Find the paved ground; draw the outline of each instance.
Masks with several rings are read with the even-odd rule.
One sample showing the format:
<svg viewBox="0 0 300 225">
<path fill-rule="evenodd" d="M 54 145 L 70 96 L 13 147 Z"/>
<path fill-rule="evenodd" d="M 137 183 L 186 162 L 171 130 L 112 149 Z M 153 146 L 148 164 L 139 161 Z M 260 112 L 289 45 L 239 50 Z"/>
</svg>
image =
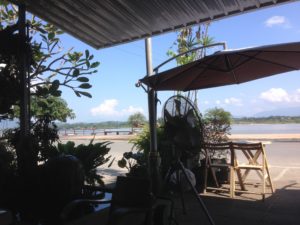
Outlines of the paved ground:
<svg viewBox="0 0 300 225">
<path fill-rule="evenodd" d="M 275 182 L 276 187 L 276 192 L 273 194 L 268 196 L 263 202 L 259 196 L 243 195 L 233 199 L 221 195 L 209 193 L 201 196 L 201 197 L 210 213 L 216 225 L 228 225 L 226 224 L 235 225 L 254 225 L 300 225 L 300 219 L 299 211 L 300 207 L 300 187 L 299 183 L 293 183 L 287 184 L 283 182 Z M 179 201 L 176 202 L 176 212 L 175 217 L 178 223 L 183 225 L 206 224 L 210 224 L 202 209 L 196 200 L 195 196 L 190 193 L 185 195 L 188 214 L 184 215 Z"/>
<path fill-rule="evenodd" d="M 274 194 L 267 195 L 264 202 L 259 195 L 242 194 L 234 199 L 230 199 L 228 194 L 216 194 L 211 192 L 201 196 L 211 215 L 214 220 L 216 225 L 241 225 L 239 224 L 248 225 L 300 225 L 300 143 L 298 142 L 274 142 L 270 145 L 267 145 L 267 153 L 271 174 L 274 184 L 276 190 Z M 181 204 L 177 202 L 176 218 L 179 224 L 186 225 L 193 224 L 209 224 L 203 212 L 194 195 L 190 194 L 185 195 L 188 210 L 188 214 L 183 216 Z M 251 178 L 254 183 L 260 179 L 255 180 L 256 174 L 254 173 Z M 250 187 L 253 191 L 257 190 L 259 187 Z"/>
<path fill-rule="evenodd" d="M 230 199 L 228 194 L 210 193 L 200 195 L 216 225 L 255 225 L 300 225 L 300 142 L 279 142 L 273 141 L 272 144 L 267 145 L 266 149 L 271 175 L 276 190 L 274 194 L 269 194 L 263 202 L 260 195 L 241 194 L 234 199 Z M 194 195 L 190 193 L 186 193 L 184 197 L 188 214 L 183 214 L 182 206 L 179 198 L 175 198 L 175 218 L 178 224 L 185 225 L 204 224 L 209 224 L 203 211 L 196 199 Z M 111 168 L 99 168 L 99 171 L 106 176 L 106 181 L 109 183 L 114 181 L 116 175 L 127 173 L 126 170 L 121 170 L 115 165 Z M 111 153 L 118 159 L 121 158 L 123 152 L 131 150 L 131 145 L 126 142 L 113 142 Z M 259 180 L 255 173 L 250 176 L 252 182 L 256 184 Z M 252 185 L 253 190 L 259 188 Z"/>
</svg>

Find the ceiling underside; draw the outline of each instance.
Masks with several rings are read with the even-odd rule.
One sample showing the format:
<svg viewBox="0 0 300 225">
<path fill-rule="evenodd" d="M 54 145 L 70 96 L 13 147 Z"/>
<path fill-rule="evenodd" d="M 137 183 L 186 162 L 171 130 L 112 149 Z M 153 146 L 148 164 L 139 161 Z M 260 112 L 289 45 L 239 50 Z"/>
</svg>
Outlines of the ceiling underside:
<svg viewBox="0 0 300 225">
<path fill-rule="evenodd" d="M 294 2 L 294 0 L 75 0 L 22 0 L 26 5 L 28 11 L 46 21 L 50 22 L 76 38 L 98 49 L 108 47 L 141 39 L 178 29 L 187 26 L 219 19 L 230 16 L 278 4 L 290 2 Z"/>
</svg>

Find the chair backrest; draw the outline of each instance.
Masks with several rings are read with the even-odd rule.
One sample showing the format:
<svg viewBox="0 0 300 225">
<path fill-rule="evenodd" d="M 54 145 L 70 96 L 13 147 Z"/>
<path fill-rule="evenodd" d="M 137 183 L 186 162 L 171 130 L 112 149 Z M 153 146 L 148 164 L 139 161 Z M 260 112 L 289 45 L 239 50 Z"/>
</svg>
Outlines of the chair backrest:
<svg viewBox="0 0 300 225">
<path fill-rule="evenodd" d="M 248 164 L 256 164 L 259 162 L 257 161 L 260 156 L 264 157 L 264 151 L 263 146 L 261 142 L 257 143 L 239 143 L 233 142 L 232 145 L 233 152 L 236 158 L 239 158 L 239 160 L 242 160 L 241 156 L 243 156 Z M 240 154 L 239 156 L 236 155 L 240 153 L 238 152 L 242 152 L 244 154 Z"/>
<path fill-rule="evenodd" d="M 151 207 L 153 203 L 153 196 L 151 190 L 151 183 L 149 179 L 143 178 L 131 177 L 127 177 L 117 176 L 116 186 L 113 192 L 112 199 L 112 208 L 117 207 L 128 207 L 147 208 Z"/>
<path fill-rule="evenodd" d="M 225 142 L 221 143 L 205 143 L 203 144 L 203 148 L 208 157 L 210 157 L 213 155 L 211 154 L 216 155 L 226 156 L 230 155 L 230 162 L 233 162 L 233 155 L 231 150 L 232 142 Z"/>
<path fill-rule="evenodd" d="M 237 150 L 255 150 L 262 149 L 262 147 L 263 147 L 261 142 L 255 143 L 243 143 L 233 142 L 232 144 L 234 149 Z"/>
</svg>

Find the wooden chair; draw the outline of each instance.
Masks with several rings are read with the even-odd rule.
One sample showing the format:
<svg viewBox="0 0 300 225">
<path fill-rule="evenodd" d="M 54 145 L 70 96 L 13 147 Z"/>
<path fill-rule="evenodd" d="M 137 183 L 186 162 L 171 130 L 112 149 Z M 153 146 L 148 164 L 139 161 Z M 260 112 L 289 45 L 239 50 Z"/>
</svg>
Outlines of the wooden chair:
<svg viewBox="0 0 300 225">
<path fill-rule="evenodd" d="M 270 175 L 266 154 L 264 147 L 262 143 L 232 143 L 231 148 L 232 146 L 232 151 L 234 159 L 234 167 L 233 165 L 234 170 L 237 174 L 240 183 L 241 189 L 240 191 L 235 190 L 235 176 L 232 177 L 233 187 L 233 198 L 235 193 L 236 192 L 240 192 L 255 193 L 257 192 L 250 192 L 246 190 L 245 185 L 245 181 L 249 174 L 251 170 L 255 171 L 261 179 L 262 183 L 262 189 L 260 194 L 262 195 L 263 199 L 265 198 L 266 190 L 265 191 L 267 182 L 271 189 L 271 192 L 274 193 L 274 190 Z"/>
<path fill-rule="evenodd" d="M 205 176 L 204 179 L 204 191 L 205 193 L 207 189 L 218 190 L 224 191 L 225 189 L 221 187 L 221 186 L 218 181 L 215 173 L 216 169 L 228 169 L 230 172 L 230 179 L 229 183 L 230 185 L 229 192 L 231 197 L 235 196 L 234 195 L 234 187 L 232 179 L 234 176 L 233 177 L 234 171 L 234 164 L 233 155 L 231 149 L 232 142 L 227 142 L 225 143 L 205 143 L 203 146 L 206 156 Z M 229 159 L 226 160 L 226 162 L 222 162 L 214 161 L 211 157 L 212 153 L 224 155 L 228 157 L 229 155 Z M 215 186 L 216 187 L 209 187 L 207 181 L 208 181 L 209 171 L 211 175 Z"/>
</svg>

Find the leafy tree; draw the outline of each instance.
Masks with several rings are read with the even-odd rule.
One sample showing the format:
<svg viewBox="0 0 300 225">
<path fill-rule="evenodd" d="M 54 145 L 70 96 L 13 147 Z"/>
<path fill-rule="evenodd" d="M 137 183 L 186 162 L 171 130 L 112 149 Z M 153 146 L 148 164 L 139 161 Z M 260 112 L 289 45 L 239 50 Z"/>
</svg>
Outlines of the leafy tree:
<svg viewBox="0 0 300 225">
<path fill-rule="evenodd" d="M 57 97 L 50 95 L 46 96 L 48 97 L 39 96 L 41 97 L 33 96 L 31 98 L 31 104 L 30 108 L 32 117 L 36 120 L 37 120 L 46 116 L 50 119 L 52 120 L 56 120 L 62 122 L 66 122 L 67 118 L 71 119 L 75 118 L 75 114 L 72 109 L 68 108 L 67 102 L 63 99 L 61 97 Z M 17 105 L 14 109 L 14 116 L 19 116 L 19 108 Z"/>
<path fill-rule="evenodd" d="M 191 50 L 198 47 L 205 46 L 206 46 L 213 43 L 213 38 L 208 35 L 208 30 L 210 23 L 205 23 L 207 24 L 199 25 L 197 28 L 193 29 L 192 27 L 186 28 L 181 29 L 178 34 L 176 40 L 168 51 L 167 54 L 168 56 L 173 57 L 177 55 Z M 206 53 L 206 49 L 205 48 L 189 52 L 180 56 L 176 58 L 177 65 L 183 65 L 194 61 L 203 57 Z M 177 50 L 172 50 L 173 47 L 177 48 L 175 49 Z"/>
<path fill-rule="evenodd" d="M 128 121 L 128 122 L 131 126 L 132 128 L 136 127 L 140 127 L 142 125 L 146 122 L 146 118 L 145 117 L 142 113 L 138 112 L 136 113 L 135 113 L 129 116 Z"/>
<path fill-rule="evenodd" d="M 210 142 L 215 143 L 223 142 L 228 140 L 228 136 L 230 133 L 231 128 L 232 116 L 230 112 L 228 112 L 221 108 L 214 108 L 206 111 L 204 115 L 204 138 L 206 142 Z"/>
<path fill-rule="evenodd" d="M 31 96 L 46 97 L 50 95 L 57 97 L 61 96 L 61 87 L 63 86 L 71 89 L 79 97 L 83 96 L 92 97 L 86 90 L 92 87 L 89 83 L 89 75 L 97 72 L 96 68 L 101 64 L 93 60 L 94 56 L 90 54 L 87 49 L 84 53 L 75 51 L 73 48 L 65 51 L 61 45 L 60 36 L 64 33 L 53 25 L 44 22 L 32 15 L 28 22 L 30 37 L 30 49 L 31 56 L 30 79 L 31 79 L 30 88 Z M 7 36 L 7 42 L 2 45 L 10 44 L 15 39 L 17 44 L 18 34 L 14 34 L 18 17 L 18 8 L 6 1 L 1 1 L 0 7 L 1 21 L 0 30 L 2 34 Z M 9 87 L 13 86 L 18 86 L 17 88 L 5 89 L 7 96 L 15 96 L 14 92 L 20 88 L 18 85 L 19 81 L 16 75 L 18 73 L 16 60 L 4 60 L 3 54 L 1 54 L 1 63 L 2 65 L 0 78 L 5 81 L 4 76 Z M 18 98 L 10 98 L 5 107 L 6 111 L 10 110 L 12 105 L 18 105 Z M 6 113 L 3 109 L 0 113 L 4 114 Z M 4 82 L 1 83 L 4 87 Z M 64 110 L 65 108 L 60 108 Z"/>
<path fill-rule="evenodd" d="M 65 121 L 68 117 L 73 119 L 74 115 L 72 110 L 68 108 L 66 102 L 60 98 L 62 92 L 61 88 L 64 87 L 71 89 L 79 98 L 80 96 L 93 97 L 86 91 L 92 87 L 89 81 L 89 76 L 97 72 L 96 68 L 101 64 L 94 60 L 94 56 L 87 50 L 80 52 L 74 50 L 73 48 L 65 50 L 62 46 L 60 39 L 63 32 L 54 26 L 43 21 L 32 15 L 27 15 L 28 20 L 26 21 L 30 37 L 27 40 L 25 51 L 27 52 L 29 68 L 29 76 L 31 81 L 28 87 L 30 94 L 32 119 L 30 139 L 26 140 L 26 146 L 18 146 L 20 138 L 20 133 L 18 129 L 7 132 L 10 144 L 17 150 L 18 165 L 29 164 L 31 169 L 37 165 L 38 160 L 48 158 L 53 152 L 53 144 L 58 140 L 57 129 L 54 120 Z M 20 46 L 19 41 L 18 24 L 18 8 L 14 5 L 7 1 L 0 1 L 0 35 L 1 39 L 0 56 L 0 113 L 2 118 L 15 117 L 20 114 L 17 105 L 20 104 L 21 89 L 18 62 L 18 54 Z"/>
<path fill-rule="evenodd" d="M 180 66 L 192 62 L 201 58 L 206 55 L 207 49 L 205 48 L 201 48 L 195 51 L 190 51 L 198 47 L 204 47 L 209 45 L 214 42 L 213 38 L 208 35 L 209 23 L 205 23 L 195 28 L 190 27 L 181 29 L 178 34 L 176 40 L 166 54 L 171 57 L 175 57 L 176 55 L 181 54 L 188 51 L 190 52 L 184 54 L 176 58 L 177 65 Z M 197 106 L 197 90 L 187 92 L 186 97 L 191 98 Z M 178 95 L 183 93 L 177 92 Z M 175 50 L 172 49 L 175 48 Z"/>
</svg>

